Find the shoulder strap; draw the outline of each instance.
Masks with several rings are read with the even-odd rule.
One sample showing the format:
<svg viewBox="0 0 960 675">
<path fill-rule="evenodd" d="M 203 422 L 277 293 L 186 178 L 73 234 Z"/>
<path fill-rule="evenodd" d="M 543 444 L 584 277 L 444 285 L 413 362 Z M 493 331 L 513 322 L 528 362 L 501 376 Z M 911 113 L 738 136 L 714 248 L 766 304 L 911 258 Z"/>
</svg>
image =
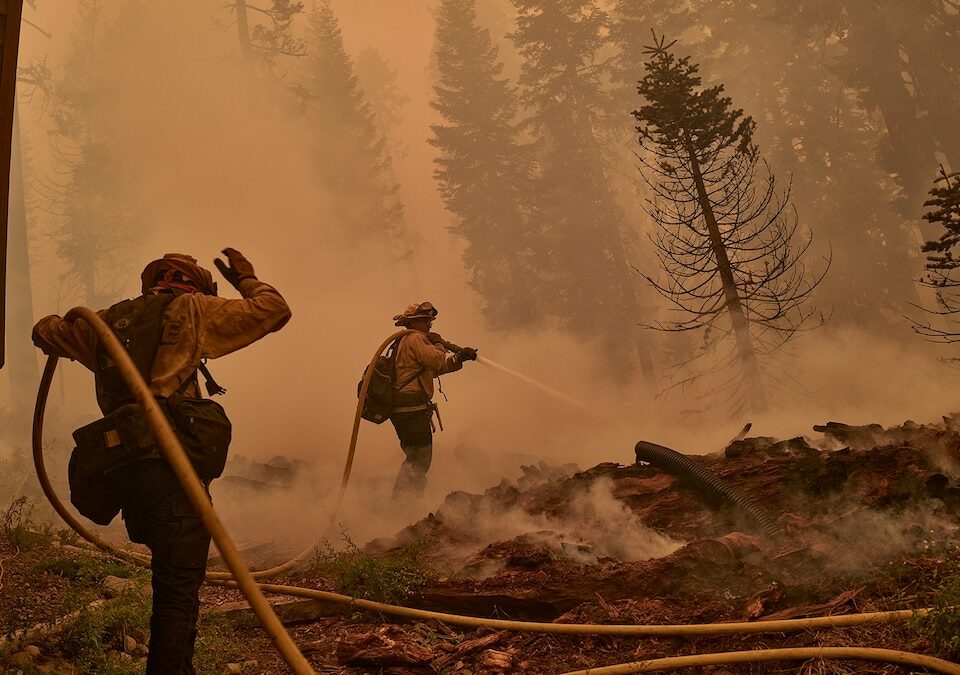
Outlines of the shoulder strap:
<svg viewBox="0 0 960 675">
<path fill-rule="evenodd" d="M 149 383 L 153 364 L 162 337 L 164 313 L 175 295 L 167 293 L 155 295 L 145 295 L 118 303 L 105 310 L 104 319 L 126 349 L 142 377 Z M 101 343 L 96 348 L 95 376 L 98 402 L 105 414 L 111 412 L 119 406 L 134 400 L 121 376 L 118 368 Z"/>
</svg>

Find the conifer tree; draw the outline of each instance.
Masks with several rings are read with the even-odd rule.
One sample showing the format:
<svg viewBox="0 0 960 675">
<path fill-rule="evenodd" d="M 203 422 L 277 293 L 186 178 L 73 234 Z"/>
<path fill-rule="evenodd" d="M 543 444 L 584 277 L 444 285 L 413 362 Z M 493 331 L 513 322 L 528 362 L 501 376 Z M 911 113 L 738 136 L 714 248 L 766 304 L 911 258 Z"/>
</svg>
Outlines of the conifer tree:
<svg viewBox="0 0 960 675">
<path fill-rule="evenodd" d="M 842 321 L 887 332 L 900 329 L 904 308 L 918 297 L 912 282 L 915 264 L 910 255 L 913 248 L 912 235 L 894 207 L 899 188 L 888 172 L 880 151 L 887 135 L 881 119 L 864 109 L 852 88 L 837 75 L 847 47 L 841 42 L 824 39 L 813 40 L 797 26 L 808 19 L 797 3 L 767 6 L 759 11 L 746 0 L 734 0 L 723 15 L 715 6 L 695 15 L 713 26 L 711 44 L 704 49 L 713 52 L 708 66 L 722 73 L 737 101 L 768 122 L 757 132 L 756 140 L 777 171 L 792 174 L 794 200 L 803 204 L 806 219 L 817 224 L 818 233 L 829 239 L 836 264 L 818 293 L 836 307 L 835 315 Z M 858 263 L 870 259 L 871 266 Z M 721 49 L 722 44 L 739 46 Z"/>
<path fill-rule="evenodd" d="M 894 176 L 900 189 L 894 203 L 903 217 L 913 218 L 926 196 L 927 187 L 936 170 L 939 152 L 954 169 L 960 165 L 960 136 L 956 132 L 956 121 L 960 113 L 960 16 L 956 2 L 937 0 L 893 0 L 886 2 L 871 0 L 827 0 L 813 4 L 776 0 L 767 6 L 778 10 L 778 20 L 787 21 L 806 44 L 834 44 L 833 58 L 817 62 L 853 91 L 861 108 L 882 121 L 883 129 L 878 146 L 880 162 L 886 172 Z"/>
<path fill-rule="evenodd" d="M 777 0 L 760 5 L 750 0 L 732 0 L 720 3 L 703 0 L 670 5 L 650 0 L 618 0 L 612 34 L 618 45 L 615 74 L 624 87 L 635 85 L 643 71 L 644 53 L 651 27 L 666 33 L 696 35 L 699 41 L 689 45 L 693 60 L 700 63 L 707 84 L 724 82 L 731 97 L 765 123 L 755 130 L 755 140 L 777 175 L 791 174 L 793 202 L 803 205 L 805 220 L 817 223 L 818 235 L 829 241 L 835 263 L 817 294 L 835 309 L 833 321 L 879 331 L 903 330 L 901 318 L 910 302 L 916 302 L 913 230 L 893 207 L 900 190 L 879 152 L 887 134 L 882 118 L 863 108 L 855 89 L 841 78 L 848 45 L 840 39 L 843 14 L 828 18 L 839 2 L 811 5 Z"/>
<path fill-rule="evenodd" d="M 927 273 L 919 283 L 934 289 L 940 306 L 938 313 L 955 323 L 960 310 L 960 281 L 957 277 L 957 271 L 960 267 L 960 257 L 955 257 L 954 252 L 960 244 L 960 172 L 949 173 L 941 166 L 940 173 L 929 193 L 930 197 L 924 204 L 929 210 L 922 218 L 941 229 L 938 238 L 924 243 L 921 250 L 929 254 L 925 265 Z M 934 341 L 949 343 L 960 342 L 960 331 L 933 327 L 928 323 L 913 322 L 915 331 Z"/>
<path fill-rule="evenodd" d="M 609 93 L 605 90 L 606 64 L 598 55 L 606 40 L 607 16 L 595 0 L 513 0 L 519 14 L 513 40 L 523 60 L 520 77 L 521 101 L 529 108 L 528 126 L 535 140 L 538 170 L 531 196 L 531 229 L 536 233 L 537 245 L 531 260 L 543 271 L 544 290 L 539 293 L 562 325 L 582 336 L 598 339 L 620 379 L 630 374 L 624 366 L 624 356 L 635 350 L 647 383 L 652 383 L 654 375 L 649 349 L 634 329 L 642 319 L 634 279 L 624 244 L 626 221 L 610 183 L 601 134 L 611 110 Z"/>
<path fill-rule="evenodd" d="M 62 76 L 54 82 L 51 94 L 52 127 L 50 138 L 56 174 L 41 186 L 42 199 L 55 224 L 52 234 L 56 252 L 63 259 L 65 266 L 61 280 L 70 301 L 99 308 L 115 301 L 129 285 L 129 267 L 127 255 L 134 242 L 132 216 L 117 195 L 125 179 L 121 174 L 102 102 L 98 96 L 103 78 L 99 50 L 106 28 L 101 4 L 94 0 L 81 0 L 76 28 L 64 65 Z"/>
<path fill-rule="evenodd" d="M 689 383 L 704 375 L 714 377 L 707 386 L 715 392 L 725 391 L 732 409 L 765 410 L 774 373 L 763 374 L 759 358 L 776 350 L 795 336 L 796 332 L 819 321 L 807 301 L 827 270 L 815 278 L 806 275 L 803 258 L 811 240 L 798 241 L 796 215 L 791 206 L 789 188 L 781 193 L 769 168 L 763 180 L 757 177 L 759 151 L 752 141 L 756 123 L 733 106 L 722 85 L 702 89 L 697 67 L 688 58 L 677 58 L 661 38 L 648 52 L 647 72 L 637 87 L 644 103 L 636 113 L 644 175 L 655 195 L 649 211 L 660 230 L 653 238 L 666 277 L 665 281 L 648 280 L 680 312 L 680 320 L 657 326 L 665 331 L 701 331 L 704 337 L 703 353 L 724 350 L 723 337 L 730 336 L 732 343 L 720 357 L 683 381 Z M 732 378 L 722 371 L 734 363 L 741 376 Z"/>
<path fill-rule="evenodd" d="M 439 9 L 434 54 L 439 76 L 432 105 L 444 122 L 431 127 L 434 137 L 429 141 L 438 151 L 435 174 L 445 205 L 459 220 L 451 229 L 467 241 L 464 257 L 472 285 L 484 301 L 486 318 L 492 325 L 517 327 L 532 324 L 538 313 L 532 290 L 536 287 L 535 271 L 529 262 L 530 236 L 523 200 L 529 189 L 530 158 L 528 149 L 521 146 L 516 118 L 517 106 L 515 91 L 501 75 L 502 67 L 488 30 L 479 28 L 474 0 L 443 0 Z"/>
<path fill-rule="evenodd" d="M 370 105 L 378 129 L 385 139 L 386 151 L 394 165 L 407 155 L 409 149 L 396 133 L 402 119 L 402 110 L 409 100 L 401 91 L 398 85 L 398 71 L 386 59 L 378 49 L 366 47 L 357 58 L 355 70 L 365 99 Z"/>
<path fill-rule="evenodd" d="M 307 55 L 299 61 L 301 68 L 299 92 L 302 99 L 303 121 L 306 125 L 316 173 L 320 182 L 331 196 L 333 209 L 329 217 L 334 226 L 361 238 L 378 238 L 391 245 L 400 257 L 409 255 L 409 242 L 405 242 L 404 211 L 383 136 L 376 126 L 373 114 L 360 89 L 352 60 L 345 51 L 339 24 L 328 0 L 320 0 L 308 15 L 306 37 Z"/>
</svg>

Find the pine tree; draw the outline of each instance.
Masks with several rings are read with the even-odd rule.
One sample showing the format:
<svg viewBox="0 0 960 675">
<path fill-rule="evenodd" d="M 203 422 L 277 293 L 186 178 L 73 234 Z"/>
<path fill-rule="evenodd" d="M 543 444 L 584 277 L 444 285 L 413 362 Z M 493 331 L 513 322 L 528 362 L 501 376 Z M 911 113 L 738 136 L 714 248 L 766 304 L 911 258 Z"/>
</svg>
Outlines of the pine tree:
<svg viewBox="0 0 960 675">
<path fill-rule="evenodd" d="M 135 241 L 130 213 L 117 196 L 124 181 L 101 99 L 97 96 L 103 75 L 98 48 L 102 43 L 105 25 L 101 4 L 94 0 L 81 0 L 78 21 L 65 62 L 62 77 L 54 82 L 51 99 L 53 124 L 50 137 L 57 175 L 42 186 L 43 201 L 56 222 L 52 234 L 57 254 L 64 260 L 65 266 L 61 281 L 72 301 L 92 307 L 102 307 L 115 301 L 129 285 L 129 263 L 127 256 Z"/>
<path fill-rule="evenodd" d="M 521 72 L 522 101 L 531 111 L 527 124 L 536 142 L 538 171 L 531 197 L 531 228 L 538 242 L 531 261 L 543 270 L 544 284 L 538 295 L 549 303 L 548 309 L 567 328 L 584 337 L 598 338 L 618 378 L 630 375 L 623 359 L 633 345 L 648 384 L 653 382 L 653 369 L 649 351 L 634 329 L 641 318 L 634 278 L 624 245 L 626 221 L 606 173 L 609 169 L 600 135 L 611 112 L 611 97 L 605 90 L 606 66 L 598 53 L 606 42 L 607 16 L 594 0 L 513 0 L 518 14 L 514 43 L 524 60 Z"/>
<path fill-rule="evenodd" d="M 833 303 L 839 320 L 884 331 L 899 330 L 906 306 L 918 297 L 913 284 L 912 235 L 893 206 L 899 188 L 884 167 L 878 148 L 883 146 L 886 133 L 883 123 L 864 109 L 854 91 L 837 76 L 839 64 L 846 51 L 842 41 L 826 39 L 813 40 L 800 28 L 812 11 L 792 3 L 774 4 L 759 11 L 747 0 L 734 0 L 721 16 L 719 11 L 698 12 L 696 16 L 712 25 L 709 67 L 722 73 L 737 101 L 768 122 L 756 133 L 756 140 L 778 172 L 793 175 L 793 196 L 803 206 L 806 219 L 817 223 L 818 233 L 829 239 L 836 263 L 818 294 Z M 859 263 L 870 259 L 870 266 Z"/>
<path fill-rule="evenodd" d="M 300 61 L 301 73 L 299 92 L 302 99 L 303 117 L 309 135 L 316 174 L 320 182 L 328 191 L 333 202 L 329 220 L 345 233 L 367 239 L 378 238 L 394 247 L 400 257 L 408 255 L 410 243 L 405 240 L 404 211 L 383 136 L 377 128 L 370 105 L 365 101 L 351 59 L 345 51 L 338 22 L 328 0 L 321 0 L 308 15 L 307 38 L 308 54 Z"/>
<path fill-rule="evenodd" d="M 378 129 L 385 139 L 387 153 L 394 165 L 407 155 L 409 148 L 396 134 L 401 122 L 401 111 L 410 100 L 400 90 L 397 82 L 398 72 L 376 48 L 367 48 L 362 51 L 357 58 L 355 70 L 365 99 L 370 105 Z"/>
<path fill-rule="evenodd" d="M 493 325 L 518 327 L 534 323 L 538 310 L 532 292 L 537 282 L 529 259 L 530 244 L 523 199 L 529 188 L 530 159 L 528 150 L 521 146 L 516 120 L 517 104 L 514 88 L 501 76 L 502 68 L 488 31 L 477 25 L 475 0 L 444 0 L 439 8 L 434 55 L 439 72 L 432 105 L 444 122 L 431 127 L 434 137 L 429 141 L 439 152 L 434 175 L 447 208 L 459 219 L 451 230 L 467 241 L 464 257 L 471 284 L 483 299 L 486 319 Z"/>
<path fill-rule="evenodd" d="M 855 89 L 841 79 L 847 51 L 843 13 L 831 14 L 839 2 L 813 4 L 775 1 L 760 5 L 750 0 L 730 0 L 720 3 L 704 0 L 668 5 L 650 0 L 619 0 L 612 34 L 618 43 L 616 78 L 626 87 L 635 83 L 643 71 L 643 51 L 651 29 L 696 37 L 698 41 L 689 45 L 693 60 L 700 63 L 708 84 L 724 82 L 732 98 L 763 122 L 753 137 L 777 175 L 791 174 L 793 202 L 803 205 L 804 220 L 817 223 L 818 234 L 830 242 L 835 263 L 817 294 L 835 308 L 834 321 L 886 332 L 903 329 L 901 318 L 908 304 L 919 301 L 912 279 L 915 273 L 913 230 L 893 208 L 899 190 L 878 151 L 888 136 L 881 116 L 864 109 Z"/>
<path fill-rule="evenodd" d="M 809 42 L 836 42 L 836 58 L 822 64 L 855 91 L 859 104 L 864 110 L 879 115 L 884 128 L 878 148 L 883 169 L 894 175 L 901 191 L 895 203 L 902 217 L 911 218 L 925 198 L 928 182 L 936 171 L 938 151 L 955 167 L 960 166 L 960 137 L 956 132 L 956 120 L 960 113 L 960 16 L 955 3 L 938 0 L 893 0 L 886 2 L 871 0 L 831 0 L 813 5 L 777 0 L 782 16 L 789 17 L 797 32 Z"/>
<path fill-rule="evenodd" d="M 747 407 L 755 413 L 765 410 L 773 373 L 763 374 L 759 357 L 772 353 L 818 319 L 806 302 L 827 271 L 812 279 L 805 274 L 803 257 L 811 241 L 797 242 L 797 218 L 791 208 L 789 188 L 781 193 L 769 168 L 763 181 L 757 177 L 759 154 L 753 140 L 756 123 L 733 106 L 722 85 L 702 89 L 698 68 L 688 58 L 677 58 L 661 38 L 649 51 L 645 75 L 637 87 L 644 103 L 634 114 L 639 125 L 640 158 L 655 199 L 651 201 L 650 214 L 660 228 L 653 240 L 667 279 L 650 283 L 680 312 L 680 320 L 657 326 L 666 331 L 701 331 L 704 338 L 701 356 L 717 351 L 718 358 L 699 373 L 714 378 L 706 386 L 718 394 L 728 384 L 727 398 L 735 412 Z M 735 363 L 741 375 L 738 379 L 721 376 L 723 368 Z M 732 345 L 726 353 L 721 343 L 726 336 L 732 337 Z M 693 382 L 698 374 L 683 382 Z"/>
<path fill-rule="evenodd" d="M 957 290 L 960 286 L 957 271 L 960 266 L 960 258 L 954 256 L 954 251 L 960 244 L 960 172 L 949 173 L 941 166 L 940 173 L 929 193 L 930 197 L 923 205 L 931 209 L 922 217 L 932 224 L 940 227 L 941 231 L 937 239 L 925 242 L 921 248 L 922 252 L 929 253 L 925 267 L 928 272 L 919 282 L 935 290 L 940 307 L 939 313 L 954 323 L 960 311 L 960 297 Z M 934 341 L 949 343 L 960 342 L 960 330 L 935 328 L 928 323 L 914 322 L 914 328 L 916 332 Z"/>
</svg>

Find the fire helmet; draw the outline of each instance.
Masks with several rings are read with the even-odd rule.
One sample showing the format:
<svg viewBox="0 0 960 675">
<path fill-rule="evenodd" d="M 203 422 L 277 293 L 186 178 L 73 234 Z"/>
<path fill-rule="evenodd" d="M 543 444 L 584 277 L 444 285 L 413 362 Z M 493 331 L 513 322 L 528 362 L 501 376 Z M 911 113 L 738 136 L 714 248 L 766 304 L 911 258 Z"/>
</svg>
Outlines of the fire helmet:
<svg viewBox="0 0 960 675">
<path fill-rule="evenodd" d="M 194 286 L 202 293 L 217 296 L 217 288 L 210 271 L 199 266 L 196 259 L 189 255 L 174 253 L 168 253 L 161 258 L 150 262 L 145 267 L 141 275 L 141 292 L 146 293 L 168 277 L 173 280 L 174 284 L 181 283 Z"/>
<path fill-rule="evenodd" d="M 430 302 L 413 303 L 409 305 L 399 314 L 393 317 L 396 326 L 405 326 L 410 320 L 419 319 L 433 319 L 438 315 L 438 311 Z"/>
</svg>

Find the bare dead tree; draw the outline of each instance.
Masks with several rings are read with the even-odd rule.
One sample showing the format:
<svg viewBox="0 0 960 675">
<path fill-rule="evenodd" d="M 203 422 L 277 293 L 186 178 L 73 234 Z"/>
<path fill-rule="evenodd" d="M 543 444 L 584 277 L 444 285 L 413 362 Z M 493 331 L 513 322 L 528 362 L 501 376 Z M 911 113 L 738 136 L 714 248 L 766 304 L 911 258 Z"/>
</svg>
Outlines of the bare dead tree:
<svg viewBox="0 0 960 675">
<path fill-rule="evenodd" d="M 790 386 L 789 370 L 764 368 L 761 359 L 779 351 L 802 330 L 821 325 L 827 319 L 807 302 L 825 275 L 831 260 L 819 274 L 809 274 L 805 262 L 813 235 L 802 236 L 795 208 L 791 205 L 789 184 L 782 190 L 752 141 L 755 121 L 732 106 L 721 85 L 701 90 L 698 66 L 672 54 L 664 39 L 655 37 L 655 45 L 647 48 L 646 74 L 637 88 L 645 103 L 633 113 L 638 123 L 641 173 L 653 192 L 647 210 L 659 229 L 650 237 L 662 267 L 662 280 L 647 279 L 681 317 L 650 326 L 668 332 L 702 331 L 703 341 L 692 358 L 681 364 L 680 388 L 706 379 L 710 397 L 721 397 L 730 410 L 759 412 L 767 408 L 769 389 Z"/>
</svg>

